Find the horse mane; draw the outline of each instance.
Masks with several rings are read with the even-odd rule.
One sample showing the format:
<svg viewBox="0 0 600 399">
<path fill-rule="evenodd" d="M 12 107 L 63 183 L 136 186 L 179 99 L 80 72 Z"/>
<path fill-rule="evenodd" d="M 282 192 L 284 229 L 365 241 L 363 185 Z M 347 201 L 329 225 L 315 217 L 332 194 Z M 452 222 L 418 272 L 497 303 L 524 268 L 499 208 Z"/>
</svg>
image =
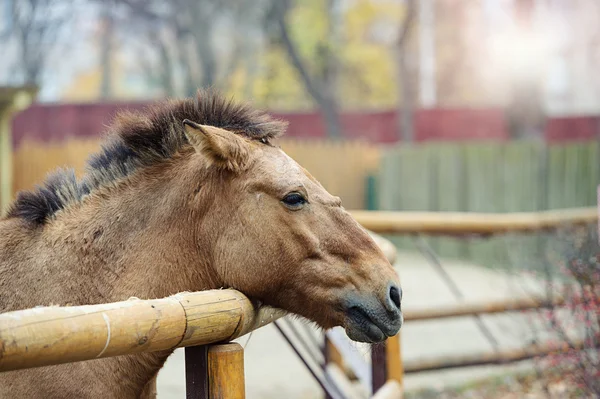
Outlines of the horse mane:
<svg viewBox="0 0 600 399">
<path fill-rule="evenodd" d="M 188 144 L 182 122 L 186 118 L 197 123 L 222 128 L 250 139 L 265 142 L 283 135 L 287 123 L 274 119 L 264 112 L 253 109 L 247 104 L 237 103 L 225 98 L 213 91 L 199 90 L 196 97 L 179 100 L 170 100 L 150 106 L 146 110 L 139 112 L 124 111 L 119 113 L 109 130 L 108 138 L 103 143 L 99 152 L 91 156 L 87 164 L 86 173 L 81 181 L 77 181 L 74 170 L 59 170 L 49 175 L 44 184 L 29 192 L 20 192 L 8 211 L 7 217 L 21 218 L 36 225 L 43 225 L 55 214 L 69 205 L 80 201 L 94 190 L 117 182 L 141 168 L 157 164 L 171 158 Z"/>
</svg>

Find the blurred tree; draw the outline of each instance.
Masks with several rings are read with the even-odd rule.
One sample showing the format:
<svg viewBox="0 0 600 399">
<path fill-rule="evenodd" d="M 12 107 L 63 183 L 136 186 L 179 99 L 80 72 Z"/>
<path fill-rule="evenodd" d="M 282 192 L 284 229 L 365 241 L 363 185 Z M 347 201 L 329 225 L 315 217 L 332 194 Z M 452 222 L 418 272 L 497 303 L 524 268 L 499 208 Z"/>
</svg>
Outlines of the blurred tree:
<svg viewBox="0 0 600 399">
<path fill-rule="evenodd" d="M 183 82 L 183 95 L 193 95 L 198 86 L 226 88 L 229 78 L 242 58 L 250 25 L 258 25 L 261 1 L 241 0 L 175 0 L 168 2 L 156 0 L 143 1 L 139 0 L 114 0 L 128 7 L 130 13 L 128 18 L 133 22 L 128 28 L 135 29 L 137 34 L 146 39 L 147 45 L 143 50 L 152 52 L 152 64 L 158 63 L 158 72 L 151 76 L 159 81 L 168 95 L 177 93 L 175 81 L 176 75 L 181 74 Z M 151 72 L 152 68 L 145 67 L 145 72 Z"/>
<path fill-rule="evenodd" d="M 288 20 L 288 14 L 292 7 L 290 0 L 273 0 L 272 9 L 269 17 L 279 32 L 279 43 L 285 51 L 292 65 L 296 71 L 306 90 L 316 103 L 324 119 L 328 136 L 332 138 L 339 138 L 341 134 L 338 113 L 338 104 L 336 94 L 336 84 L 338 73 L 338 60 L 334 52 L 340 45 L 337 32 L 335 27 L 339 17 L 336 0 L 328 0 L 322 10 L 325 20 L 319 22 L 324 22 L 325 32 L 318 41 L 311 58 L 315 60 L 315 65 L 311 69 L 302 55 L 298 44 L 292 37 Z"/>
<path fill-rule="evenodd" d="M 543 138 L 543 132 L 546 120 L 543 103 L 542 82 L 542 67 L 538 66 L 537 54 L 540 50 L 536 48 L 526 48 L 528 54 L 523 51 L 515 53 L 516 63 L 511 81 L 511 95 L 507 111 L 511 134 L 515 138 L 530 138 L 539 139 Z M 523 41 L 534 41 L 530 38 L 535 38 L 537 32 L 534 18 L 535 6 L 535 0 L 515 0 L 514 19 L 518 30 Z"/>
<path fill-rule="evenodd" d="M 114 35 L 114 19 L 112 9 L 112 1 L 106 1 L 101 3 L 101 21 L 102 29 L 101 36 L 100 63 L 102 71 L 101 90 L 100 89 L 101 98 L 106 100 L 112 96 L 112 62 L 114 51 L 113 47 Z"/>
<path fill-rule="evenodd" d="M 410 63 L 409 44 L 414 23 L 415 11 L 415 0 L 407 0 L 405 13 L 401 23 L 400 23 L 397 43 L 398 65 L 398 85 L 400 90 L 398 102 L 398 110 L 400 131 L 398 135 L 399 140 L 401 138 L 406 142 L 410 142 L 414 141 L 414 129 L 413 114 L 415 99 L 414 77 L 409 64 Z"/>
<path fill-rule="evenodd" d="M 400 92 L 397 88 L 398 71 L 396 55 L 397 49 L 398 28 L 405 14 L 406 5 L 392 0 L 373 1 L 367 0 L 326 2 L 315 0 L 306 0 L 299 2 L 275 2 L 272 12 L 267 15 L 268 39 L 264 57 L 265 73 L 258 77 L 260 90 L 255 96 L 270 106 L 284 107 L 288 109 L 311 108 L 311 102 L 322 113 L 329 136 L 334 138 L 339 124 L 337 114 L 341 108 L 350 109 L 388 108 L 397 105 Z"/>
<path fill-rule="evenodd" d="M 387 109 L 396 107 L 403 100 L 397 96 L 402 95 L 397 82 L 398 78 L 398 42 L 399 28 L 406 14 L 406 2 L 400 2 L 392 0 L 382 1 L 359 0 L 346 7 L 344 22 L 344 42 L 339 51 L 340 63 L 340 106 L 345 108 L 358 109 Z M 407 43 L 407 48 L 411 47 L 407 54 L 412 54 L 412 44 Z"/>
<path fill-rule="evenodd" d="M 68 7 L 73 4 L 71 0 L 7 0 L 6 8 L 9 13 L 10 22 L 2 40 L 12 41 L 16 44 L 17 52 L 14 62 L 15 75 L 21 82 L 14 83 L 40 84 L 42 74 L 51 53 L 58 43 L 57 39 L 61 31 L 72 16 L 72 12 Z M 12 62 L 5 59 L 4 62 Z"/>
<path fill-rule="evenodd" d="M 167 3 L 156 0 L 112 0 L 116 5 L 113 17 L 114 34 L 120 38 L 113 44 L 113 49 L 123 55 L 136 54 L 123 66 L 138 71 L 146 77 L 149 93 L 154 89 L 159 89 L 160 95 L 175 96 L 192 94 L 198 86 L 209 84 L 237 97 L 251 99 L 258 105 L 281 110 L 307 110 L 316 106 L 323 109 L 306 87 L 307 77 L 315 94 L 333 106 L 336 120 L 338 108 L 387 108 L 395 106 L 401 93 L 395 82 L 399 77 L 396 57 L 398 29 L 404 15 L 405 6 L 395 0 L 372 1 L 360 0 L 350 3 L 338 0 L 325 3 L 319 0 L 309 0 L 291 3 L 275 3 L 271 0 L 227 0 L 203 11 L 212 17 L 204 17 L 210 26 L 210 38 L 203 38 L 202 52 L 212 52 L 209 57 L 199 56 L 200 52 L 195 46 L 199 36 L 190 29 L 193 11 L 185 6 L 187 0 L 177 0 Z M 206 59 L 214 59 L 216 79 L 204 77 Z M 274 10 L 273 4 L 278 7 L 286 4 L 284 26 L 287 36 L 282 36 L 279 10 Z M 292 61 L 289 44 L 307 75 L 302 75 Z M 122 74 L 114 70 L 115 85 L 123 85 L 118 78 Z M 213 0 L 201 0 L 200 3 L 212 4 Z M 115 86 L 113 93 L 123 92 Z M 189 13 L 176 12 L 185 8 Z M 287 47 L 284 38 L 289 38 Z"/>
</svg>

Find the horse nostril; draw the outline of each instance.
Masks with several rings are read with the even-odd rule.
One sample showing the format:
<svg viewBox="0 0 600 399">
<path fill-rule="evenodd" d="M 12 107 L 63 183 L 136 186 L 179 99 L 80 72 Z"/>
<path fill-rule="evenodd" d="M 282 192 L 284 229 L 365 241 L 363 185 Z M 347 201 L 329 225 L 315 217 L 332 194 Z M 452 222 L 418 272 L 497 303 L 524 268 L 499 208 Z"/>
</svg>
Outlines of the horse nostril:
<svg viewBox="0 0 600 399">
<path fill-rule="evenodd" d="M 401 303 L 401 290 L 400 288 L 395 286 L 396 285 L 391 285 L 389 293 L 389 297 L 394 305 L 395 305 L 397 309 L 400 309 Z"/>
</svg>

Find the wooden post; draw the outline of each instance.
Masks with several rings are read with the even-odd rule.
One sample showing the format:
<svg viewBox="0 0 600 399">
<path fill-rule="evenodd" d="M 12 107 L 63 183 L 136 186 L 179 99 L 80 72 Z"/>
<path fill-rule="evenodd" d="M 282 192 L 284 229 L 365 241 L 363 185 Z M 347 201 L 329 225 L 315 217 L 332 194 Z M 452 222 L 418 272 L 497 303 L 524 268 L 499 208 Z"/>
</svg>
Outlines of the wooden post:
<svg viewBox="0 0 600 399">
<path fill-rule="evenodd" d="M 386 383 L 387 379 L 386 349 L 387 345 L 387 340 L 385 342 L 373 345 L 371 349 L 372 380 L 372 394 L 376 393 Z"/>
<path fill-rule="evenodd" d="M 11 200 L 13 187 L 13 171 L 12 148 L 12 138 L 10 128 L 10 117 L 11 113 L 7 110 L 0 110 L 0 215 L 2 215 Z"/>
<path fill-rule="evenodd" d="M 0 87 L 0 217 L 12 200 L 13 188 L 13 175 L 12 144 L 11 122 L 13 114 L 24 109 L 30 105 L 37 93 L 37 88 L 32 86 L 25 86 L 21 87 Z"/>
<path fill-rule="evenodd" d="M 342 356 L 333 343 L 332 343 L 325 334 L 323 347 L 324 363 L 323 370 L 326 371 L 328 366 L 332 364 L 336 365 L 339 369 L 344 370 L 343 358 Z M 325 391 L 325 399 L 332 399 L 332 397 Z M 325 373 L 325 377 L 328 379 L 329 377 L 327 373 Z"/>
<path fill-rule="evenodd" d="M 186 399 L 208 399 L 208 371 L 207 367 L 208 345 L 203 345 L 201 346 L 185 347 L 185 364 L 186 386 Z"/>
<path fill-rule="evenodd" d="M 400 332 L 394 336 L 389 338 L 386 342 L 386 350 L 387 380 L 396 380 L 401 386 L 403 383 L 403 368 L 401 352 L 401 347 Z"/>
<path fill-rule="evenodd" d="M 209 399 L 245 399 L 244 359 L 243 352 L 243 348 L 237 343 L 231 343 L 220 345 L 211 345 L 208 350 L 207 367 L 208 371 Z"/>
</svg>

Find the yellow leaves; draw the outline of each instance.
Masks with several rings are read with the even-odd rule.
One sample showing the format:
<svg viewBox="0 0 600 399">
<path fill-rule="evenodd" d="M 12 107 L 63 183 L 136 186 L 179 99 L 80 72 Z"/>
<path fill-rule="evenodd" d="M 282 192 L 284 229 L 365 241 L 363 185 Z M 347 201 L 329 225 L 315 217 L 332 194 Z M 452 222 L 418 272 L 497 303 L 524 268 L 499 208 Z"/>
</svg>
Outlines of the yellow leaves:
<svg viewBox="0 0 600 399">
<path fill-rule="evenodd" d="M 249 98 L 258 107 L 265 107 L 281 111 L 308 109 L 312 108 L 312 101 L 306 93 L 297 73 L 289 63 L 283 50 L 278 47 L 273 47 L 256 57 L 256 65 L 243 64 L 232 75 L 228 85 L 228 94 L 233 95 L 237 98 Z"/>
<path fill-rule="evenodd" d="M 327 42 L 329 26 L 326 7 L 328 2 L 321 0 L 304 0 L 296 2 L 297 6 L 292 9 L 288 16 L 291 37 L 297 45 L 300 52 L 304 57 L 313 57 L 315 48 L 320 44 Z"/>
<path fill-rule="evenodd" d="M 345 21 L 346 39 L 351 42 L 358 41 L 368 42 L 378 37 L 389 43 L 395 42 L 399 29 L 400 23 L 405 11 L 405 6 L 397 1 L 379 1 L 359 0 L 354 7 L 351 7 L 346 14 Z M 378 32 L 386 32 L 382 36 Z"/>
<path fill-rule="evenodd" d="M 343 54 L 343 72 L 342 77 L 344 84 L 340 85 L 340 98 L 344 99 L 343 106 L 355 109 L 363 107 L 368 108 L 388 108 L 394 106 L 397 96 L 397 91 L 394 59 L 389 50 L 381 46 L 365 45 L 347 46 Z"/>
<path fill-rule="evenodd" d="M 263 73 L 257 77 L 254 87 L 256 91 L 254 92 L 257 103 L 272 108 L 283 111 L 305 109 L 311 108 L 312 102 L 311 98 L 306 93 L 304 87 L 296 71 L 290 64 L 284 51 L 280 48 L 272 48 L 265 55 L 261 69 Z"/>
<path fill-rule="evenodd" d="M 95 69 L 84 73 L 75 78 L 74 82 L 64 92 L 62 98 L 63 101 L 92 101 L 100 96 L 99 95 L 102 74 L 100 69 Z"/>
<path fill-rule="evenodd" d="M 340 25 L 334 25 L 336 20 L 328 15 L 328 0 L 297 0 L 288 14 L 287 19 L 290 36 L 295 45 L 311 76 L 317 76 L 317 83 L 327 66 L 325 61 L 328 50 L 332 52 L 337 59 L 339 71 L 336 81 L 336 95 L 340 108 L 386 108 L 395 107 L 397 98 L 395 44 L 405 9 L 403 2 L 396 0 L 356 0 L 350 1 L 336 0 L 341 13 L 339 17 Z M 258 106 L 282 111 L 315 109 L 315 105 L 298 73 L 289 60 L 275 33 L 270 42 L 266 40 L 259 52 L 246 59 L 220 84 L 229 94 L 241 99 L 250 99 Z M 94 100 L 100 96 L 101 72 L 99 68 L 80 75 L 65 92 L 63 98 L 68 101 Z M 113 72 L 113 94 L 117 97 L 131 96 L 122 65 L 115 65 Z M 337 33 L 336 37 L 332 39 L 332 33 Z"/>
<path fill-rule="evenodd" d="M 404 7 L 396 1 L 377 1 L 359 0 L 346 12 L 344 20 L 345 28 L 344 32 L 345 44 L 341 50 L 342 82 L 340 89 L 343 101 L 342 106 L 353 108 L 389 108 L 395 106 L 397 97 L 396 72 L 397 65 L 394 56 L 394 46 L 397 36 Z"/>
<path fill-rule="evenodd" d="M 296 2 L 296 6 L 289 12 L 288 19 L 290 35 L 311 75 L 318 74 L 323 67 L 322 51 L 326 48 L 332 48 L 338 58 L 339 74 L 337 81 L 336 96 L 342 109 L 373 108 L 389 108 L 395 106 L 397 97 L 395 49 L 394 44 L 404 10 L 404 6 L 396 0 L 378 1 L 358 0 L 345 5 L 342 10 L 339 42 L 331 43 L 330 31 L 337 27 L 331 27 L 327 11 L 327 2 L 320 0 L 305 0 Z M 252 69 L 246 63 L 232 75 L 229 86 L 231 94 L 251 99 L 258 106 L 284 111 L 314 109 L 314 102 L 308 94 L 297 72 L 289 61 L 286 53 L 280 45 L 275 43 L 256 56 L 257 64 Z M 253 74 L 247 70 L 253 69 Z"/>
</svg>

